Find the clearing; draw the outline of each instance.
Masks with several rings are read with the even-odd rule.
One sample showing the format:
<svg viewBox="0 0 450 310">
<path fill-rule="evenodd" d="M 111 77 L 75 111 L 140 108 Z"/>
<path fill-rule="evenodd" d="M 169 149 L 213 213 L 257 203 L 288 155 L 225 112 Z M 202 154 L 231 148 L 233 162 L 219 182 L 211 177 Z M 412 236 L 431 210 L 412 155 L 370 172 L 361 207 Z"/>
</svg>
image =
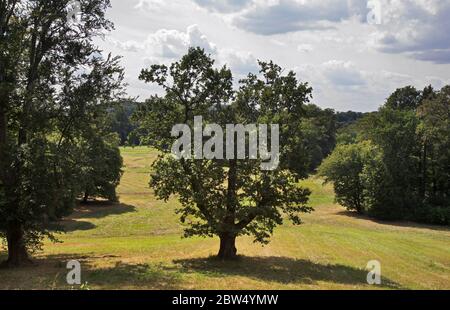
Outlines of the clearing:
<svg viewBox="0 0 450 310">
<path fill-rule="evenodd" d="M 35 254 L 37 266 L 14 270 L 0 270 L 0 289 L 68 289 L 65 279 L 68 271 L 65 267 L 69 260 L 78 259 L 82 265 L 82 280 L 86 288 L 95 289 L 374 289 L 450 289 L 450 229 L 445 227 L 429 226 L 410 223 L 386 223 L 355 216 L 334 203 L 332 187 L 312 178 L 301 183 L 314 191 L 310 203 L 317 209 L 313 214 L 303 216 L 304 224 L 298 227 L 286 222 L 284 226 L 277 228 L 270 244 L 264 247 L 253 243 L 250 238 L 239 238 L 237 244 L 240 260 L 233 262 L 222 262 L 209 258 L 218 251 L 218 240 L 198 238 L 182 239 L 182 228 L 174 211 L 178 204 L 175 199 L 167 203 L 156 200 L 148 186 L 150 165 L 157 155 L 150 148 L 122 148 L 125 166 L 125 173 L 118 191 L 122 203 L 113 205 L 98 202 L 79 207 L 73 215 L 63 221 L 67 233 L 59 237 L 63 243 L 52 244 L 46 241 L 43 252 Z M 365 267 L 370 260 L 381 261 L 383 285 L 376 287 L 367 285 Z M 5 252 L 1 251 L 0 259 L 5 259 Z"/>
</svg>

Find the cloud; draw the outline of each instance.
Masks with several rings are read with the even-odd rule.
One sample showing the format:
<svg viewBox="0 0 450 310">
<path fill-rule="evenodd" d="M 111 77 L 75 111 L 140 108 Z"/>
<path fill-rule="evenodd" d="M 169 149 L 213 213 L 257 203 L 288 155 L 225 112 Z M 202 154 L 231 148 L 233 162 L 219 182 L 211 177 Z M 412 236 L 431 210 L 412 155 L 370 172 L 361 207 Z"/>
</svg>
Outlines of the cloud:
<svg viewBox="0 0 450 310">
<path fill-rule="evenodd" d="M 145 11 L 152 11 L 161 9 L 164 6 L 165 2 L 164 0 L 139 0 L 137 4 L 133 7 L 136 9 L 142 10 Z"/>
<path fill-rule="evenodd" d="M 170 59 L 178 58 L 185 54 L 189 47 L 201 47 L 208 53 L 212 54 L 216 52 L 216 46 L 208 41 L 207 37 L 202 33 L 197 25 L 190 25 L 185 32 L 174 30 L 160 29 L 154 33 L 149 34 L 144 42 L 128 41 L 122 42 L 108 37 L 108 41 L 121 50 L 129 52 L 143 52 L 154 57 Z"/>
<path fill-rule="evenodd" d="M 153 33 L 149 34 L 143 42 L 131 41 L 122 42 L 108 36 L 107 41 L 122 51 L 143 55 L 145 65 L 169 63 L 178 59 L 185 55 L 190 47 L 200 47 L 204 49 L 206 53 L 211 54 L 216 61 L 217 66 L 227 65 L 238 78 L 246 75 L 250 72 L 255 72 L 259 71 L 256 57 L 252 53 L 228 48 L 218 48 L 215 43 L 210 42 L 197 25 L 191 25 L 184 31 L 161 29 Z"/>
<path fill-rule="evenodd" d="M 418 60 L 434 62 L 439 64 L 450 63 L 450 20 L 450 1 L 434 0 L 410 0 L 396 1 L 381 0 L 382 16 L 382 23 L 372 35 L 371 40 L 371 44 L 377 49 L 385 53 L 396 53 L 404 54 L 410 57 Z"/>
<path fill-rule="evenodd" d="M 307 64 L 299 66 L 294 69 L 300 80 L 308 82 L 313 88 L 314 102 L 326 107 L 332 107 L 337 110 L 342 111 L 350 110 L 363 111 L 374 111 L 385 102 L 386 99 L 395 89 L 409 85 L 412 85 L 420 89 L 431 84 L 438 89 L 447 84 L 449 81 L 436 76 L 414 77 L 409 75 L 383 70 L 375 71 L 361 70 L 357 65 L 352 62 L 337 60 L 331 60 L 315 65 Z"/>
<path fill-rule="evenodd" d="M 335 60 L 331 60 L 322 64 L 322 70 L 324 75 L 326 79 L 336 86 L 347 87 L 361 86 L 366 84 L 366 83 L 361 72 L 357 70 L 353 63 L 349 62 L 339 61 Z"/>
<path fill-rule="evenodd" d="M 412 57 L 418 60 L 427 61 L 429 61 L 438 64 L 450 64 L 450 49 L 447 49 L 443 50 L 430 50 L 412 53 Z"/>
<path fill-rule="evenodd" d="M 209 11 L 223 13 L 229 13 L 239 11 L 243 9 L 253 2 L 250 0 L 193 0 L 197 5 L 208 10 Z"/>
<path fill-rule="evenodd" d="M 344 21 L 355 19 L 362 25 L 367 24 L 368 14 L 376 3 L 380 9 L 381 25 L 372 25 L 369 46 L 384 53 L 403 54 L 416 60 L 432 62 L 438 64 L 450 64 L 450 8 L 450 1 L 438 0 L 288 0 L 192 0 L 199 6 L 207 10 L 224 15 L 225 20 L 240 29 L 253 33 L 263 35 L 273 35 L 304 31 L 319 31 L 334 29 Z M 299 49 L 304 52 L 309 50 Z"/>
<path fill-rule="evenodd" d="M 258 61 L 252 53 L 233 50 L 231 49 L 224 49 L 220 51 L 218 56 L 220 64 L 224 65 L 225 64 L 231 69 L 234 74 L 238 78 L 245 76 L 250 72 L 255 73 L 259 71 Z"/>
<path fill-rule="evenodd" d="M 367 86 L 367 80 L 368 72 L 358 69 L 354 63 L 349 61 L 335 60 L 330 60 L 317 65 L 313 65 L 309 64 L 298 66 L 295 70 L 301 80 L 310 82 L 317 85 L 326 85 L 336 89 L 348 90 L 350 91 Z"/>
<path fill-rule="evenodd" d="M 304 52 L 308 53 L 313 51 L 314 49 L 314 47 L 310 44 L 300 44 L 297 46 L 297 50 L 300 52 Z"/>
<path fill-rule="evenodd" d="M 123 42 L 115 39 L 111 37 L 107 36 L 105 40 L 122 51 L 129 52 L 137 52 L 143 48 L 143 45 L 135 41 L 125 41 Z"/>
<path fill-rule="evenodd" d="M 224 14 L 232 14 L 231 20 L 233 25 L 246 31 L 264 35 L 269 35 L 308 30 L 319 30 L 328 29 L 333 27 L 333 23 L 337 23 L 355 16 L 361 17 L 367 15 L 367 2 L 359 0 L 324 0 L 320 1 L 314 0 L 262 0 L 230 1 L 194 0 L 198 5 L 211 11 L 218 12 Z"/>
</svg>

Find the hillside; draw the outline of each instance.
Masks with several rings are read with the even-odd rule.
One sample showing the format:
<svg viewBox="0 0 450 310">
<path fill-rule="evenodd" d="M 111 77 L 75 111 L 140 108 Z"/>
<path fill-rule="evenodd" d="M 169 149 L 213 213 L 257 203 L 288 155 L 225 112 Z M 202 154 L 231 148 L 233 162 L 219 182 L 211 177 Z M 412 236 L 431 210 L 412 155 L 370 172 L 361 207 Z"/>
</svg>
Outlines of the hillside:
<svg viewBox="0 0 450 310">
<path fill-rule="evenodd" d="M 208 257 L 217 253 L 218 240 L 197 238 L 181 239 L 182 229 L 174 212 L 178 204 L 174 199 L 168 203 L 157 201 L 148 187 L 150 165 L 156 154 L 148 148 L 123 148 L 122 153 L 125 165 L 125 173 L 118 191 L 121 203 L 113 205 L 99 202 L 79 207 L 73 215 L 62 222 L 68 233 L 59 237 L 62 243 L 53 244 L 46 242 L 44 250 L 37 254 L 37 266 L 14 270 L 0 270 L 0 289 L 65 289 L 66 262 L 75 258 L 82 263 L 82 280 L 87 283 L 86 288 L 97 289 L 366 289 L 374 288 L 366 284 L 367 273 L 364 269 L 368 261 L 375 259 L 382 263 L 383 289 L 450 289 L 450 229 L 407 223 L 385 223 L 354 216 L 333 202 L 333 191 L 330 185 L 324 186 L 320 180 L 313 178 L 302 183 L 313 190 L 311 204 L 317 209 L 314 213 L 304 216 L 304 225 L 297 227 L 287 223 L 277 229 L 270 244 L 264 247 L 253 243 L 251 239 L 244 237 L 238 239 L 238 253 L 243 256 L 237 262 L 220 262 Z"/>
</svg>

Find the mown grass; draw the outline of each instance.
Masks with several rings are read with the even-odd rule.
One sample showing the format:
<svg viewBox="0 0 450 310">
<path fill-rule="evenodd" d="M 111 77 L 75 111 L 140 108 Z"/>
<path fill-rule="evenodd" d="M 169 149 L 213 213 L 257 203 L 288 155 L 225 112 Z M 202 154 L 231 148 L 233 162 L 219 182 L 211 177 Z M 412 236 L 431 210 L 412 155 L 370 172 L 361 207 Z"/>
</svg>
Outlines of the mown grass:
<svg viewBox="0 0 450 310">
<path fill-rule="evenodd" d="M 221 262 L 211 257 L 217 252 L 218 240 L 198 238 L 182 239 L 182 228 L 174 212 L 178 205 L 176 199 L 166 203 L 156 200 L 148 185 L 151 162 L 156 158 L 155 152 L 146 148 L 124 148 L 125 172 L 119 190 L 121 204 L 114 205 L 99 203 L 79 207 L 73 215 L 63 221 L 67 233 L 58 237 L 64 242 L 55 244 L 46 241 L 43 252 L 36 254 L 36 266 L 15 270 L 0 270 L 0 289 L 71 289 L 65 282 L 67 261 L 77 258 L 82 264 L 82 279 L 90 289 L 399 289 L 450 289 L 450 232 L 449 228 L 428 226 L 409 223 L 386 223 L 355 216 L 334 203 L 332 187 L 315 178 L 300 182 L 314 191 L 310 200 L 316 211 L 303 217 L 304 224 L 298 227 L 288 223 L 276 229 L 271 243 L 264 247 L 253 243 L 252 239 L 245 237 L 238 239 L 238 251 L 242 255 L 239 260 L 232 262 Z M 382 263 L 383 285 L 376 287 L 366 284 L 366 262 L 376 259 Z"/>
</svg>

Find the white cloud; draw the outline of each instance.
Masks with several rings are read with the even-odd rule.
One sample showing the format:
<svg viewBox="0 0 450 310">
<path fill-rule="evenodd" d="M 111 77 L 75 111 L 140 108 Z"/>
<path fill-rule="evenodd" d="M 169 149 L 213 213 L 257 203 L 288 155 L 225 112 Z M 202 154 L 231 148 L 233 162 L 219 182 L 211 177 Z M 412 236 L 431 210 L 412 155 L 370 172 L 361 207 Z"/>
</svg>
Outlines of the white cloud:
<svg viewBox="0 0 450 310">
<path fill-rule="evenodd" d="M 343 87 L 357 87 L 365 85 L 365 81 L 360 71 L 356 69 L 354 63 L 335 60 L 331 60 L 322 64 L 323 73 L 326 79 L 335 85 Z"/>
<path fill-rule="evenodd" d="M 112 38 L 108 38 L 109 42 L 113 43 L 117 47 L 122 50 L 130 52 L 134 52 L 143 51 L 149 56 L 160 58 L 174 59 L 180 57 L 186 53 L 189 47 L 201 47 L 208 53 L 212 54 L 216 52 L 216 46 L 208 41 L 207 37 L 200 31 L 198 25 L 190 25 L 185 32 L 174 30 L 161 29 L 148 35 L 145 41 L 140 43 L 135 41 L 128 41 L 122 42 Z"/>
<path fill-rule="evenodd" d="M 296 68 L 295 70 L 299 78 L 303 81 L 308 81 L 313 88 L 314 102 L 322 106 L 334 108 L 338 110 L 343 110 L 372 111 L 377 109 L 394 90 L 407 85 L 411 85 L 421 89 L 431 84 L 437 89 L 447 84 L 449 80 L 434 76 L 416 77 L 384 70 L 376 71 L 369 71 L 360 69 L 352 62 L 337 60 L 331 60 L 317 65 L 303 65 Z"/>
<path fill-rule="evenodd" d="M 248 6 L 252 1 L 250 0 L 192 0 L 196 3 L 201 7 L 213 12 L 217 12 L 228 13 L 238 11 Z"/>
<path fill-rule="evenodd" d="M 130 95 L 145 98 L 156 91 L 154 87 L 137 80 L 141 69 L 151 64 L 170 64 L 186 53 L 189 46 L 200 45 L 208 51 L 216 61 L 217 67 L 226 64 L 232 69 L 236 80 L 250 72 L 258 72 L 257 60 L 273 60 L 287 71 L 296 67 L 300 79 L 311 84 L 314 89 L 315 103 L 321 106 L 344 110 L 350 109 L 364 111 L 376 110 L 395 88 L 411 85 L 421 88 L 431 83 L 438 88 L 450 82 L 449 46 L 450 42 L 450 1 L 428 0 L 382 0 L 382 25 L 370 25 L 366 23 L 367 0 L 207 0 L 129 0 L 111 0 L 112 8 L 108 15 L 115 24 L 116 29 L 107 40 L 100 44 L 105 51 L 124 56 L 122 62 L 126 70 Z"/>
<path fill-rule="evenodd" d="M 335 28 L 343 22 L 356 18 L 362 24 L 367 24 L 368 4 L 379 3 L 381 10 L 381 24 L 372 29 L 371 42 L 371 47 L 386 53 L 403 53 L 412 58 L 423 61 L 429 61 L 441 64 L 450 62 L 450 1 L 442 0 L 293 0 L 248 0 L 244 1 L 230 0 L 193 0 L 197 5 L 211 11 L 220 13 L 226 16 L 225 20 L 229 21 L 232 25 L 249 32 L 264 35 L 271 35 L 302 31 L 321 31 Z"/>
<path fill-rule="evenodd" d="M 398 1 L 379 0 L 382 4 L 382 23 L 372 35 L 371 42 L 374 47 L 379 50 L 386 53 L 404 53 L 410 57 L 418 60 L 429 61 L 437 63 L 450 63 L 450 18 L 450 1 L 434 0 L 406 0 Z"/>
<path fill-rule="evenodd" d="M 314 49 L 314 47 L 310 44 L 300 44 L 297 46 L 297 50 L 300 52 L 304 52 L 308 53 L 313 51 Z"/>
<path fill-rule="evenodd" d="M 360 0 L 324 0 L 320 1 L 314 0 L 259 0 L 233 1 L 193 0 L 200 6 L 212 11 L 224 14 L 232 14 L 231 23 L 236 26 L 247 31 L 264 35 L 270 35 L 298 31 L 302 31 L 316 29 L 326 29 L 333 27 L 332 23 L 338 23 L 356 16 L 361 17 L 367 15 L 367 3 Z"/>
<path fill-rule="evenodd" d="M 258 71 L 257 60 L 252 53 L 228 48 L 219 49 L 215 44 L 209 41 L 206 35 L 204 35 L 197 25 L 192 25 L 187 27 L 186 32 L 175 30 L 160 29 L 153 33 L 149 34 L 144 42 L 128 41 L 122 42 L 110 37 L 106 40 L 122 51 L 143 54 L 145 54 L 144 61 L 145 65 L 168 63 L 177 60 L 187 53 L 189 47 L 201 47 L 216 60 L 217 65 L 227 65 L 237 77 L 241 77 L 251 72 Z"/>
<path fill-rule="evenodd" d="M 155 11 L 161 9 L 164 5 L 166 1 L 162 0 L 139 0 L 137 4 L 134 7 L 135 9 L 151 11 Z"/>
<path fill-rule="evenodd" d="M 235 75 L 235 79 L 240 77 L 245 76 L 249 73 L 255 73 L 259 71 L 259 67 L 256 59 L 252 53 L 233 50 L 231 49 L 223 49 L 218 56 L 219 58 L 219 63 L 222 65 L 227 65 L 232 71 Z"/>
</svg>

